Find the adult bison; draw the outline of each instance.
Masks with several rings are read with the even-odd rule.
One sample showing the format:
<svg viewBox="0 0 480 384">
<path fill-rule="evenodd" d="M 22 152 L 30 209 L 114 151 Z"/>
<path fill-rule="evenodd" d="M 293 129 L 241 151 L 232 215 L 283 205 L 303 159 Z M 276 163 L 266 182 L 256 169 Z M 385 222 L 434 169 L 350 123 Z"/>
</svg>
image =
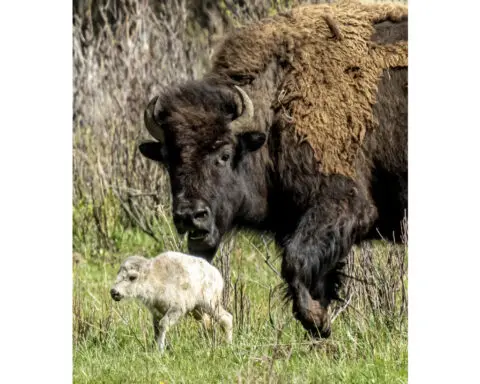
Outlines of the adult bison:
<svg viewBox="0 0 480 384">
<path fill-rule="evenodd" d="M 407 130 L 408 16 L 406 7 L 389 4 L 366 5 L 355 2 L 344 2 L 333 5 L 314 5 L 297 8 L 287 13 L 242 28 L 228 36 L 217 53 L 211 71 L 202 79 L 171 88 L 151 100 L 145 111 L 145 125 L 156 141 L 142 143 L 139 148 L 143 156 L 166 165 L 171 181 L 174 223 L 179 233 L 188 233 L 188 250 L 211 261 L 224 234 L 235 227 L 271 232 L 283 250 L 282 275 L 287 284 L 295 316 L 312 335 L 326 337 L 330 334 L 329 303 L 336 298 L 341 281 L 339 272 L 352 245 L 379 236 L 390 239 L 398 232 L 407 207 Z"/>
</svg>

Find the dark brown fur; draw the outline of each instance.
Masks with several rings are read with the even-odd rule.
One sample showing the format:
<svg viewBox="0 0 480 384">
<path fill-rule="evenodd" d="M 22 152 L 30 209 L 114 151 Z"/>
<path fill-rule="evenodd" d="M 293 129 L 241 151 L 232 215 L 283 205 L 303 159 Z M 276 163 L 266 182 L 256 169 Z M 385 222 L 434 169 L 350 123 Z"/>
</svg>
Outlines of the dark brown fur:
<svg viewBox="0 0 480 384">
<path fill-rule="evenodd" d="M 378 23 L 374 25 L 375 32 L 372 36 L 372 40 L 376 43 L 385 45 L 397 43 L 403 41 L 408 41 L 408 15 L 399 22 L 393 22 L 389 20 L 383 21 Z"/>
<path fill-rule="evenodd" d="M 408 167 L 407 158 L 408 68 L 403 57 L 399 60 L 387 60 L 375 81 L 371 103 L 365 111 L 370 127 L 363 132 L 361 140 L 350 135 L 348 141 L 329 140 L 328 152 L 353 167 L 353 174 L 337 171 L 318 161 L 318 147 L 312 144 L 310 137 L 299 134 L 298 125 L 303 117 L 285 105 L 305 96 L 304 92 L 285 92 L 285 81 L 292 81 L 291 72 L 297 58 L 286 39 L 282 55 L 264 59 L 271 40 L 258 40 L 257 46 L 245 46 L 243 57 L 228 57 L 229 66 L 221 50 L 213 69 L 203 80 L 168 89 L 160 98 L 161 110 L 155 118 L 165 135 L 165 144 L 151 142 L 140 145 L 140 150 L 146 157 L 165 163 L 171 179 L 174 221 L 180 233 L 200 231 L 206 235 L 202 241 L 189 239 L 190 252 L 211 260 L 223 235 L 234 228 L 244 228 L 272 233 L 283 251 L 282 275 L 288 286 L 288 295 L 293 301 L 293 312 L 307 330 L 316 335 L 329 336 L 330 330 L 328 308 L 331 301 L 338 298 L 341 272 L 345 258 L 353 244 L 380 236 L 387 239 L 399 238 L 401 220 L 407 208 L 407 189 Z M 355 5 L 357 9 L 372 17 L 371 44 L 371 53 L 390 51 L 392 37 L 404 49 L 407 43 L 398 31 L 403 29 L 405 9 L 393 6 Z M 254 102 L 254 118 L 252 124 L 238 134 L 232 134 L 228 124 L 238 117 L 238 97 L 233 86 L 239 83 Z M 359 127 L 357 101 L 346 98 L 338 108 L 347 125 L 341 128 L 340 136 L 348 132 L 345 127 Z M 369 70 L 364 64 L 345 63 L 343 71 L 354 83 Z M 242 41 L 250 41 L 252 28 L 231 38 L 228 47 L 229 53 L 239 48 Z M 319 92 L 316 106 L 330 103 L 324 97 L 331 94 Z M 322 74 L 327 77 L 333 75 L 326 70 Z M 328 132 L 335 134 L 334 124 Z M 340 44 L 336 39 L 329 44 Z M 277 33 L 274 27 L 269 33 Z"/>
</svg>

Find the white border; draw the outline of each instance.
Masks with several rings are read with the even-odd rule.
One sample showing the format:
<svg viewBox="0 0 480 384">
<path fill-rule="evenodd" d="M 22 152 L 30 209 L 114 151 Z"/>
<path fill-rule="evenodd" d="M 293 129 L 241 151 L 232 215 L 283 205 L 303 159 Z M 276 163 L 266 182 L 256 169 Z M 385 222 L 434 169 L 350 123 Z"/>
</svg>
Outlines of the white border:
<svg viewBox="0 0 480 384">
<path fill-rule="evenodd" d="M 41 383 L 66 383 L 72 381 L 72 271 L 71 267 L 72 211 L 72 1 L 44 2 L 40 1 L 20 2 L 8 1 L 2 3 L 0 29 L 1 49 L 0 70 L 1 114 L 0 186 L 2 262 L 0 282 L 1 308 L 0 324 L 1 336 L 2 382 Z"/>
<path fill-rule="evenodd" d="M 0 73 L 1 113 L 0 186 L 2 255 L 0 290 L 2 297 L 2 314 L 0 318 L 3 381 L 64 383 L 72 380 L 71 317 L 71 195 L 72 124 L 71 1 L 58 1 L 49 9 L 49 2 L 23 2 L 3 3 L 0 30 L 2 53 Z M 409 80 L 410 112 L 409 159 L 410 163 L 409 236 L 409 383 L 469 383 L 478 381 L 477 367 L 479 363 L 478 301 L 479 261 L 479 187 L 480 120 L 478 113 L 480 106 L 478 64 L 478 12 L 462 4 L 437 0 L 433 2 L 418 1 L 410 3 Z"/>
<path fill-rule="evenodd" d="M 409 372 L 409 383 L 468 383 L 479 382 L 478 365 L 480 361 L 478 328 L 479 324 L 477 298 L 480 264 L 479 246 L 475 244 L 479 237 L 480 197 L 479 188 L 480 120 L 478 114 L 480 108 L 478 67 L 479 63 L 479 31 L 478 13 L 459 2 L 437 1 L 433 2 L 411 1 L 409 8 L 409 119 Z"/>
</svg>

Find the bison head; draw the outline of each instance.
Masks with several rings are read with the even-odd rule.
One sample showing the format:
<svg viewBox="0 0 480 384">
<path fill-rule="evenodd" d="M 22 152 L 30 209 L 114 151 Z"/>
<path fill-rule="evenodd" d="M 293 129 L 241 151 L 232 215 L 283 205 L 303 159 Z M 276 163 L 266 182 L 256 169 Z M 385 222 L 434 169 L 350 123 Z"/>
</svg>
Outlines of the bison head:
<svg viewBox="0 0 480 384">
<path fill-rule="evenodd" d="M 237 86 L 233 88 L 209 84 L 204 82 L 192 82 L 152 99 L 145 110 L 144 116 L 146 127 L 151 135 L 158 141 L 143 142 L 139 147 L 140 151 L 146 158 L 165 164 L 169 174 L 171 185 L 174 223 L 180 234 L 188 233 L 188 246 L 190 252 L 211 261 L 223 235 L 233 227 L 235 219 L 243 215 L 248 215 L 248 206 L 252 200 L 252 167 L 245 165 L 254 160 L 250 154 L 261 148 L 265 142 L 266 134 L 254 128 L 254 106 L 246 92 Z"/>
</svg>

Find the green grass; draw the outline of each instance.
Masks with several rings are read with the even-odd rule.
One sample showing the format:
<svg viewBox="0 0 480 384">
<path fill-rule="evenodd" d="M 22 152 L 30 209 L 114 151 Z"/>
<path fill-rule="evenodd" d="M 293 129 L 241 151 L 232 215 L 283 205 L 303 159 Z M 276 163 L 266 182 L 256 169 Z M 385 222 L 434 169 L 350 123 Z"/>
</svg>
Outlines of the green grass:
<svg viewBox="0 0 480 384">
<path fill-rule="evenodd" d="M 122 258 L 136 251 L 151 257 L 160 250 L 151 239 L 135 230 L 125 230 L 122 238 L 116 239 L 116 252 L 98 251 L 93 258 L 86 251 L 86 259 L 74 268 L 73 317 L 74 383 L 228 383 L 407 383 L 407 341 L 406 314 L 398 315 L 398 311 L 388 317 L 383 311 L 371 309 L 361 297 L 354 297 L 352 305 L 335 320 L 331 338 L 315 343 L 306 336 L 300 324 L 291 317 L 290 305 L 283 305 L 280 290 L 272 290 L 282 281 L 264 261 L 266 248 L 258 239 L 239 235 L 230 258 L 230 299 L 227 308 L 234 316 L 234 343 L 228 347 L 218 326 L 208 333 L 191 318 L 184 319 L 167 334 L 169 348 L 162 357 L 156 352 L 149 311 L 137 302 L 113 302 L 108 293 Z M 375 246 L 374 253 L 379 260 L 386 260 L 389 249 L 384 246 Z M 272 263 L 279 270 L 279 259 Z M 271 244 L 268 252 L 276 252 Z"/>
</svg>

